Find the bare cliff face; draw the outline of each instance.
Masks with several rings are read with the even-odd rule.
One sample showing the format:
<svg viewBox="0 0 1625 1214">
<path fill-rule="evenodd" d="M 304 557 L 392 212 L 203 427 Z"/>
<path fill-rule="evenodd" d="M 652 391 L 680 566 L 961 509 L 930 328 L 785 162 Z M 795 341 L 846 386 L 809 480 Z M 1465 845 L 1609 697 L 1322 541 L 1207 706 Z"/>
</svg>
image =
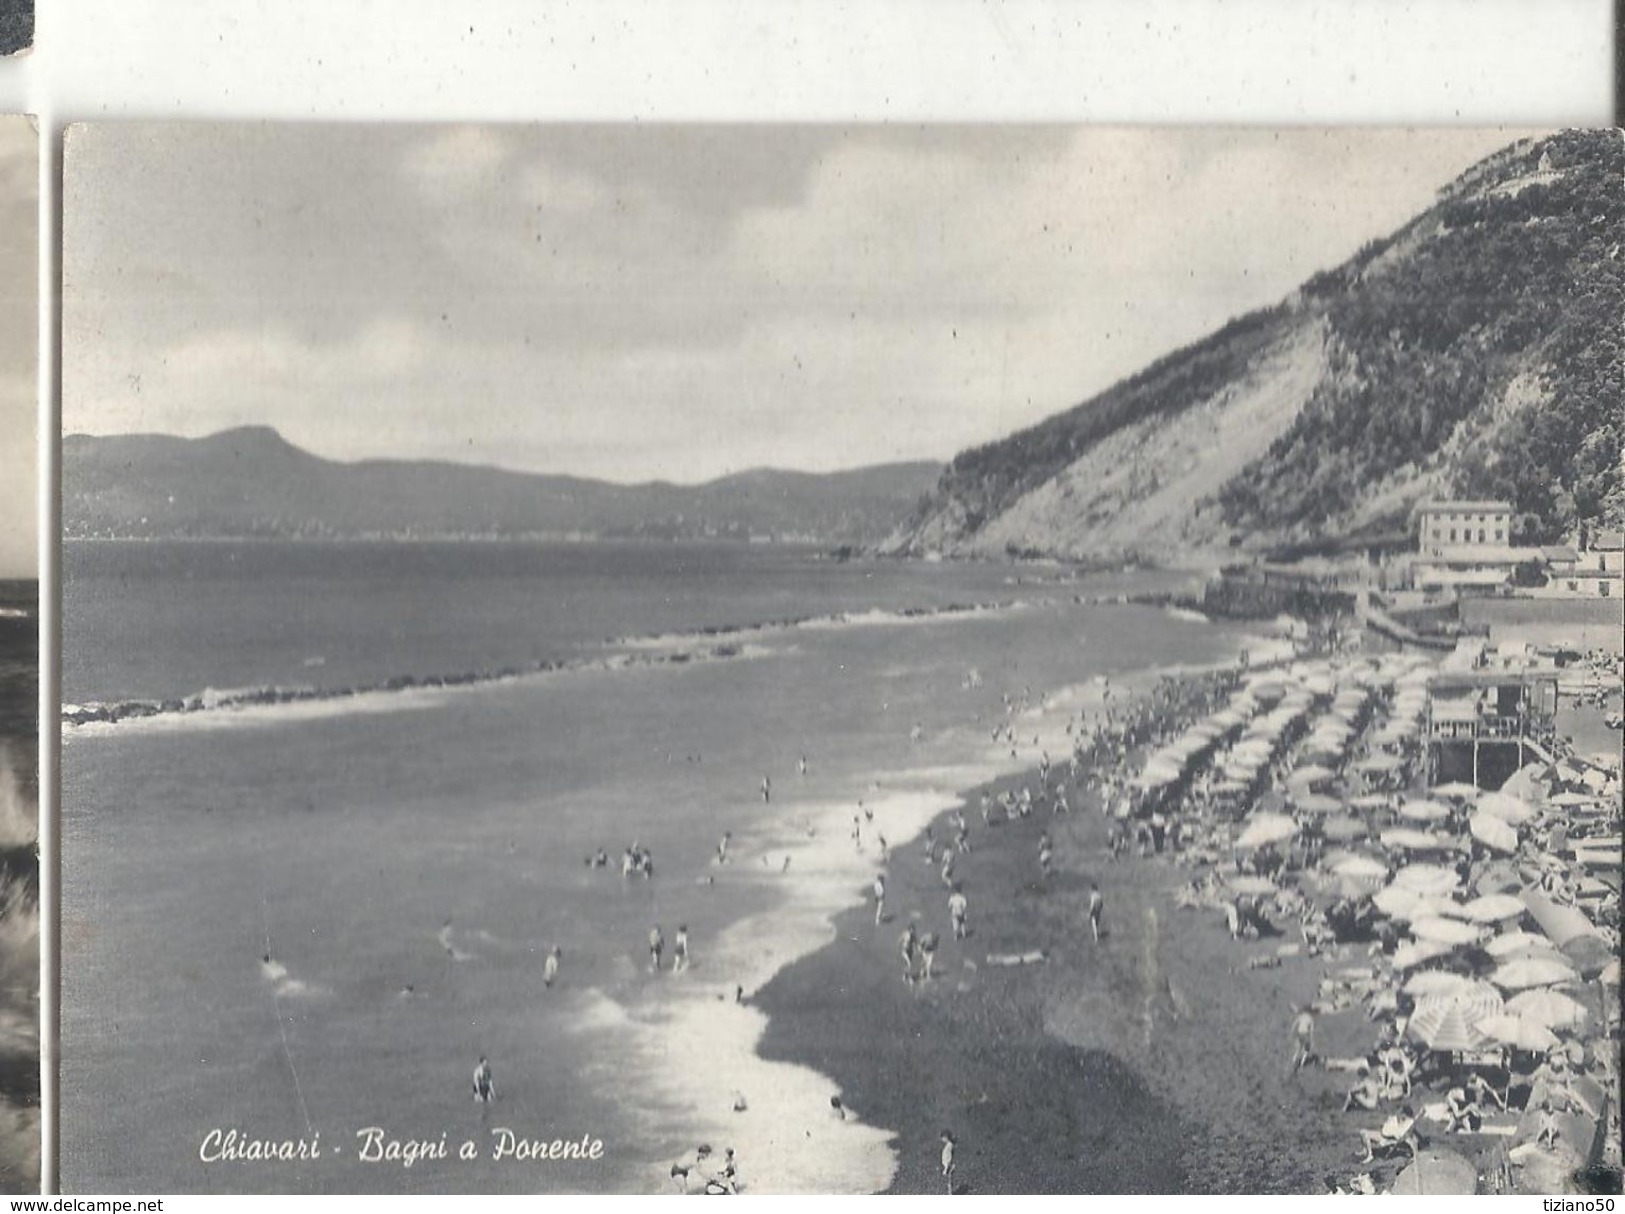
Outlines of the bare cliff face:
<svg viewBox="0 0 1625 1214">
<path fill-rule="evenodd" d="M 1347 263 L 1312 279 L 1279 306 L 1249 314 L 1099 395 L 1020 434 L 956 456 L 919 510 L 887 541 L 890 552 L 964 556 L 1051 555 L 1083 560 L 1204 566 L 1283 544 L 1324 543 L 1403 531 L 1417 502 L 1441 494 L 1511 499 L 1518 514 L 1517 538 L 1533 542 L 1556 539 L 1580 520 L 1618 526 L 1625 517 L 1620 457 L 1625 411 L 1625 142 L 1619 131 L 1580 131 L 1514 144 L 1477 165 L 1440 193 L 1434 206 L 1387 238 L 1373 242 Z"/>
</svg>

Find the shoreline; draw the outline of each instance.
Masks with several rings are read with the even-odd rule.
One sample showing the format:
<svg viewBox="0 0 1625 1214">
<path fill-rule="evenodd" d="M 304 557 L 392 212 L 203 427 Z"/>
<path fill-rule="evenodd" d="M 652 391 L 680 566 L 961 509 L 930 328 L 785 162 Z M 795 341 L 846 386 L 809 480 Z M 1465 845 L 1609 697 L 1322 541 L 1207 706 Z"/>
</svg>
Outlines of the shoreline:
<svg viewBox="0 0 1625 1214">
<path fill-rule="evenodd" d="M 1038 783 L 1035 767 L 1024 767 L 958 794 L 958 809 L 971 824 L 972 850 L 962 863 L 973 931 L 963 943 L 952 940 L 938 866 L 925 864 L 919 835 L 891 853 L 887 921 L 876 927 L 870 906 L 851 907 L 836 917 L 832 943 L 781 968 L 752 1001 L 768 1015 L 758 1051 L 765 1060 L 799 1063 L 825 1076 L 851 1114 L 890 1133 L 898 1165 L 887 1192 L 942 1192 L 936 1161 L 941 1129 L 955 1132 L 960 1183 L 969 1192 L 1118 1192 L 1303 1191 L 1310 1173 L 1337 1167 L 1347 1139 L 1302 1141 L 1306 1160 L 1284 1170 L 1270 1162 L 1283 1128 L 1272 1124 L 1250 1144 L 1210 1124 L 1213 1092 L 1194 1102 L 1179 1100 L 1184 1065 L 1157 1066 L 1170 1031 L 1205 993 L 1213 960 L 1232 968 L 1210 941 L 1194 941 L 1174 911 L 1173 892 L 1185 879 L 1167 862 L 1107 858 L 1106 823 L 1096 795 L 1063 778 L 1071 813 L 1056 817 L 1046 805 L 1029 816 L 981 826 L 979 800 Z M 1235 658 L 1199 666 L 1151 667 L 1120 678 L 1138 707 L 1168 690 L 1180 703 L 1148 706 L 1151 729 L 1201 713 L 1193 704 L 1241 669 Z M 910 920 L 942 938 L 934 983 L 902 982 L 898 936 Z M 1088 939 L 1086 906 L 1090 881 L 1098 881 L 1107 897 L 1106 936 L 1098 946 Z M 1287 1028 L 1285 1019 L 1254 1048 L 1278 1060 Z M 1048 878 L 1038 869 L 1038 838 L 1049 833 L 1057 860 Z M 1006 967 L 987 960 L 1043 949 L 1042 963 Z M 936 815 L 932 836 L 951 839 L 955 808 Z M 1248 1016 L 1256 1023 L 1256 994 L 1243 982 Z M 1201 1033 L 1205 1048 L 1229 1049 L 1228 1040 Z M 1324 1122 L 1297 1111 L 1295 1125 Z"/>
</svg>

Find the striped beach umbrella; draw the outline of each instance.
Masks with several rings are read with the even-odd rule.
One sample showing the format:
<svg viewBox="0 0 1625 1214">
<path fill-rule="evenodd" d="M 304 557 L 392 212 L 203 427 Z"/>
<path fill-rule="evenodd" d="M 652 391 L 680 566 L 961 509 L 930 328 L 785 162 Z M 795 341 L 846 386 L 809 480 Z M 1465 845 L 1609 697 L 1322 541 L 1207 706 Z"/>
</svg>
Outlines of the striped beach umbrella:
<svg viewBox="0 0 1625 1214">
<path fill-rule="evenodd" d="M 1554 953 L 1558 951 L 1549 939 L 1541 934 L 1522 929 L 1512 929 L 1503 932 L 1485 945 L 1485 951 L 1495 958 L 1509 958 L 1518 953 L 1530 950 L 1547 950 Z"/>
<path fill-rule="evenodd" d="M 1491 1040 L 1477 1028 L 1476 1021 L 1493 1013 L 1485 1012 L 1477 1017 L 1465 1003 L 1449 997 L 1434 997 L 1420 1002 L 1407 1025 L 1407 1035 L 1427 1048 L 1438 1051 L 1476 1051 L 1484 1048 Z"/>
<path fill-rule="evenodd" d="M 1486 985 L 1468 976 L 1447 971 L 1429 970 L 1412 975 L 1401 987 L 1401 992 L 1419 1000 L 1430 997 L 1460 995 Z M 1489 986 L 1491 993 L 1494 988 Z"/>
</svg>

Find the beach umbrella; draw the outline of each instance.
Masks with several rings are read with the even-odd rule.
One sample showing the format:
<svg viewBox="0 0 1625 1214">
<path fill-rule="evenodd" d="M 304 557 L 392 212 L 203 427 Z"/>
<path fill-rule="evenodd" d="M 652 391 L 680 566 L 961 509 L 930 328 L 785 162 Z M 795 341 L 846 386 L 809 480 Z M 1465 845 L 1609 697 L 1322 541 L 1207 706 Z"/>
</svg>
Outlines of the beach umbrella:
<svg viewBox="0 0 1625 1214">
<path fill-rule="evenodd" d="M 1561 950 L 1580 971 L 1582 976 L 1589 977 L 1599 974 L 1612 962 L 1617 959 L 1614 950 L 1602 936 L 1594 934 L 1586 934 L 1567 941 L 1561 946 Z"/>
<path fill-rule="evenodd" d="M 1392 805 L 1391 797 L 1384 793 L 1366 793 L 1353 798 L 1348 802 L 1353 807 L 1367 810 L 1388 808 Z"/>
<path fill-rule="evenodd" d="M 1464 904 L 1461 909 L 1467 919 L 1480 923 L 1490 923 L 1519 918 L 1528 909 L 1522 900 L 1509 894 L 1501 893 L 1480 896 Z"/>
<path fill-rule="evenodd" d="M 1334 778 L 1336 773 L 1323 765 L 1311 764 L 1296 769 L 1289 775 L 1286 782 L 1289 786 L 1302 785 L 1306 787 Z"/>
<path fill-rule="evenodd" d="M 1515 929 L 1503 932 L 1484 946 L 1484 951 L 1497 959 L 1510 957 L 1515 954 L 1528 949 L 1542 949 L 1557 953 L 1556 946 L 1544 935 L 1521 929 Z"/>
<path fill-rule="evenodd" d="M 1354 762 L 1351 766 L 1354 770 L 1362 772 L 1389 772 L 1398 768 L 1403 761 L 1395 756 L 1384 754 L 1376 754 Z"/>
<path fill-rule="evenodd" d="M 1599 981 L 1606 985 L 1620 986 L 1621 980 L 1621 966 L 1617 956 L 1602 971 L 1599 976 Z"/>
<path fill-rule="evenodd" d="M 1583 1029 L 1589 1017 L 1586 1007 L 1561 992 L 1543 988 L 1526 990 L 1506 1001 L 1506 1011 L 1554 1030 L 1567 1029 Z"/>
<path fill-rule="evenodd" d="M 1489 1041 L 1488 1037 L 1477 1029 L 1473 1013 L 1462 1003 L 1449 997 L 1436 997 L 1421 1001 L 1407 1023 L 1406 1034 L 1429 1049 L 1440 1051 L 1473 1051 L 1482 1049 Z"/>
<path fill-rule="evenodd" d="M 1480 791 L 1476 785 L 1459 781 L 1455 781 L 1435 787 L 1430 791 L 1435 795 L 1454 800 L 1467 800 L 1479 797 Z"/>
<path fill-rule="evenodd" d="M 1504 792 L 1489 792 L 1482 795 L 1475 803 L 1476 811 L 1499 818 L 1514 826 L 1521 825 L 1533 820 L 1537 812 L 1528 802 Z"/>
<path fill-rule="evenodd" d="M 1426 1011 L 1435 1017 L 1452 1005 L 1458 1007 L 1473 1024 L 1485 1016 L 1502 1012 L 1504 1007 L 1502 995 L 1488 983 L 1473 979 L 1467 979 L 1464 984 L 1455 990 L 1423 997 L 1418 1000 L 1413 1014 Z"/>
<path fill-rule="evenodd" d="M 1181 769 L 1166 759 L 1155 756 L 1133 782 L 1142 789 L 1153 789 L 1163 787 L 1179 780 L 1183 774 Z"/>
<path fill-rule="evenodd" d="M 1408 918 L 1411 912 L 1423 898 L 1423 895 L 1400 886 L 1391 885 L 1376 892 L 1372 897 L 1373 904 L 1383 913 L 1394 918 Z"/>
<path fill-rule="evenodd" d="M 1481 811 L 1474 814 L 1469 824 L 1470 835 L 1492 849 L 1504 853 L 1513 853 L 1518 849 L 1518 830 L 1502 819 Z"/>
<path fill-rule="evenodd" d="M 1414 799 L 1403 802 L 1397 811 L 1400 818 L 1415 822 L 1430 822 L 1446 820 L 1450 815 L 1451 811 L 1449 807 L 1439 802 L 1425 799 Z"/>
<path fill-rule="evenodd" d="M 1447 837 L 1407 828 L 1394 828 L 1381 832 L 1379 838 L 1383 845 L 1390 848 L 1411 851 L 1432 851 L 1452 849 L 1457 845 Z"/>
<path fill-rule="evenodd" d="M 1430 970 L 1417 973 L 1407 980 L 1400 989 L 1404 993 L 1416 999 L 1459 994 L 1483 985 L 1468 976 L 1446 971 Z"/>
<path fill-rule="evenodd" d="M 1365 837 L 1370 833 L 1367 824 L 1358 818 L 1343 816 L 1325 818 L 1320 825 L 1321 832 L 1327 840 L 1337 842 L 1347 842 Z"/>
<path fill-rule="evenodd" d="M 1379 861 L 1363 855 L 1355 854 L 1340 860 L 1331 866 L 1331 871 L 1341 876 L 1354 877 L 1387 877 L 1387 867 Z"/>
<path fill-rule="evenodd" d="M 1518 1049 L 1543 1053 L 1558 1044 L 1558 1039 L 1547 1027 L 1515 1014 L 1503 1013 L 1486 1017 L 1478 1021 L 1476 1028 L 1485 1035 L 1498 1043 Z"/>
<path fill-rule="evenodd" d="M 1461 884 L 1458 874 L 1452 869 L 1437 865 L 1421 864 L 1411 864 L 1397 871 L 1392 883 L 1419 893 L 1447 893 L 1455 890 Z"/>
<path fill-rule="evenodd" d="M 1237 894 L 1253 896 L 1270 896 L 1280 891 L 1279 887 L 1266 878 L 1248 875 L 1244 876 L 1239 875 L 1227 878 L 1226 885 Z"/>
<path fill-rule="evenodd" d="M 1398 947 L 1392 957 L 1393 966 L 1399 970 L 1405 970 L 1449 954 L 1453 951 L 1452 946 L 1432 941 L 1411 941 Z"/>
<path fill-rule="evenodd" d="M 1536 957 L 1513 959 L 1503 962 L 1490 977 L 1494 984 L 1506 990 L 1521 990 L 1531 988 L 1556 985 L 1577 980 L 1579 975 L 1572 965 L 1552 959 Z"/>
<path fill-rule="evenodd" d="M 1596 798 L 1592 796 L 1575 792 L 1563 792 L 1548 798 L 1550 804 L 1558 807 L 1567 808 L 1591 804 Z"/>
<path fill-rule="evenodd" d="M 1412 935 L 1419 940 L 1429 940 L 1453 945 L 1476 943 L 1481 937 L 1483 929 L 1456 919 L 1435 915 L 1413 916 L 1409 929 Z"/>
<path fill-rule="evenodd" d="M 1342 803 L 1337 799 L 1319 794 L 1305 793 L 1293 796 L 1292 802 L 1295 807 L 1305 813 L 1320 814 L 1328 814 L 1335 813 L 1342 809 Z"/>
<path fill-rule="evenodd" d="M 1510 893 L 1521 889 L 1523 881 L 1513 864 L 1503 861 L 1493 861 L 1484 866 L 1474 882 L 1474 888 L 1479 894 Z"/>
<path fill-rule="evenodd" d="M 1255 814 L 1233 844 L 1238 848 L 1255 848 L 1284 841 L 1297 835 L 1300 829 L 1297 823 L 1284 814 Z"/>
</svg>

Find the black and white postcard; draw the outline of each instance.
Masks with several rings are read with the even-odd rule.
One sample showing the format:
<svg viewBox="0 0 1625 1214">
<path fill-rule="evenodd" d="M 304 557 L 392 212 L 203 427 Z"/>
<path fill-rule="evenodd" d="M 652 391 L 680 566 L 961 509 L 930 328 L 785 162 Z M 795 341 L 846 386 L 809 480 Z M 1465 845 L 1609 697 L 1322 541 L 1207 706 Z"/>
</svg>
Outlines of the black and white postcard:
<svg viewBox="0 0 1625 1214">
<path fill-rule="evenodd" d="M 60 1177 L 67 1192 L 1165 1193 L 1618 1191 L 1622 479 L 1625 136 L 1615 131 L 721 125 L 358 126 L 98 124 L 69 131 L 63 244 Z"/>
<path fill-rule="evenodd" d="M 40 1182 L 40 959 L 38 717 L 39 696 L 37 399 L 38 135 L 32 119 L 22 116 L 0 116 L 0 1193 L 38 1193 Z"/>
</svg>

